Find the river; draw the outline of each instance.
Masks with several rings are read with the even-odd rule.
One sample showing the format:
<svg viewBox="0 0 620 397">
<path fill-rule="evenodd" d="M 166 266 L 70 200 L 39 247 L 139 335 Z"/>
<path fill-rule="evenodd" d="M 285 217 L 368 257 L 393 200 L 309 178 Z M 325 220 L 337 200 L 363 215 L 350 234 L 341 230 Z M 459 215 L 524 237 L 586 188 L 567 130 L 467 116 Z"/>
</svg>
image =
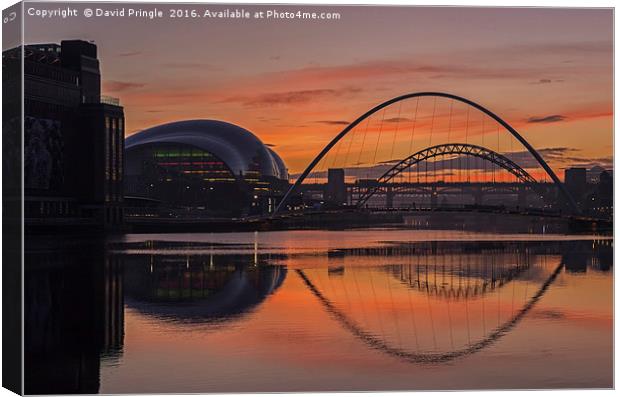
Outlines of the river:
<svg viewBox="0 0 620 397">
<path fill-rule="evenodd" d="M 604 388 L 613 387 L 613 241 L 610 237 L 589 235 L 507 234 L 379 228 L 375 229 L 195 234 L 129 234 L 105 239 L 52 237 L 31 239 L 25 256 L 26 393 L 149 393 L 495 389 Z"/>
</svg>

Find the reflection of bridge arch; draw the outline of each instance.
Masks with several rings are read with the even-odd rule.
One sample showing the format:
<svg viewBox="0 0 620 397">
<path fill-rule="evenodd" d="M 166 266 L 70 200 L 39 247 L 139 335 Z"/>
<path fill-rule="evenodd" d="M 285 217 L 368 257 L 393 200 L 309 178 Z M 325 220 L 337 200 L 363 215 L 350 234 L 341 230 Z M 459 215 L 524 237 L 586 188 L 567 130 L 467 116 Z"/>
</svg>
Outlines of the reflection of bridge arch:
<svg viewBox="0 0 620 397">
<path fill-rule="evenodd" d="M 466 104 L 484 113 L 496 121 L 524 146 L 554 182 L 575 213 L 579 213 L 578 207 L 574 199 L 554 172 L 538 152 L 509 124 L 494 113 L 482 106 L 468 99 L 453 94 L 437 92 L 419 92 L 407 94 L 390 99 L 374 107 L 359 117 L 341 131 L 336 137 L 331 140 L 306 168 L 284 196 L 276 208 L 274 214 L 279 212 L 281 208 L 285 207 L 292 194 L 296 192 L 299 187 L 311 172 L 332 148 L 354 128 L 362 122 L 380 110 L 398 102 L 417 97 L 440 97 L 455 100 Z"/>
<path fill-rule="evenodd" d="M 505 286 L 517 278 L 531 267 L 527 263 L 525 264 L 520 264 L 510 267 L 500 274 L 493 274 L 488 277 L 483 276 L 471 283 L 469 277 L 466 277 L 467 281 L 459 282 L 457 286 L 451 284 L 450 287 L 429 280 L 428 266 L 417 265 L 418 272 L 414 277 L 411 273 L 407 275 L 401 270 L 394 268 L 391 269 L 392 275 L 398 278 L 402 283 L 408 287 L 436 298 L 448 300 L 459 300 L 464 299 L 469 300 L 481 297 L 496 290 Z M 423 267 L 422 272 L 418 271 Z M 431 267 L 436 270 L 435 266 Z"/>
<path fill-rule="evenodd" d="M 520 181 L 534 187 L 537 185 L 537 181 L 526 171 L 511 160 L 504 156 L 489 149 L 476 145 L 457 143 L 449 143 L 430 147 L 417 152 L 405 159 L 399 162 L 383 174 L 377 181 L 376 186 L 368 188 L 358 199 L 357 206 L 361 207 L 375 194 L 381 185 L 388 182 L 403 172 L 422 162 L 435 157 L 447 155 L 463 155 L 476 157 L 490 162 L 504 169 L 514 175 Z"/>
<path fill-rule="evenodd" d="M 347 257 L 372 257 L 375 265 L 413 291 L 420 292 L 434 298 L 457 301 L 477 299 L 506 286 L 535 268 L 531 262 L 532 248 L 520 249 L 518 245 L 507 247 L 505 242 L 500 253 L 512 255 L 506 258 L 507 265 L 499 266 L 492 258 L 498 255 L 496 242 L 484 242 L 468 243 L 461 241 L 457 243 L 444 241 L 427 244 L 413 243 L 395 243 L 374 247 L 360 247 L 348 249 L 336 249 L 328 251 L 328 257 L 340 259 L 343 273 L 347 268 L 343 259 Z M 479 256 L 480 260 L 461 260 L 463 254 Z M 400 262 L 393 257 L 408 258 L 405 262 Z M 381 259 L 390 258 L 389 263 L 380 263 Z M 437 265 L 428 265 L 435 260 Z"/>
<path fill-rule="evenodd" d="M 342 326 L 367 345 L 372 348 L 412 363 L 445 363 L 455 359 L 473 354 L 491 345 L 502 337 L 514 327 L 529 312 L 545 293 L 560 273 L 564 263 L 560 263 L 536 292 L 514 316 L 496 328 L 488 335 L 477 342 L 469 344 L 461 349 L 438 353 L 417 353 L 393 346 L 360 327 L 356 322 L 352 320 L 317 288 L 301 269 L 296 271 L 327 312 L 333 316 Z"/>
</svg>

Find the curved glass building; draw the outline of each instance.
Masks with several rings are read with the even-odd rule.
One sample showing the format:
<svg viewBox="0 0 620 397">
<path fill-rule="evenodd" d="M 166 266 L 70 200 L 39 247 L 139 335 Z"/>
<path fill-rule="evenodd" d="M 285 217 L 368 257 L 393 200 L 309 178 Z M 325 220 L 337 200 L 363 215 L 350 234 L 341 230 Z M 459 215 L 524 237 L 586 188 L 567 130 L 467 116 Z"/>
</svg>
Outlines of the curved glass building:
<svg viewBox="0 0 620 397">
<path fill-rule="evenodd" d="M 192 216 L 235 216 L 271 212 L 277 200 L 288 187 L 288 172 L 282 159 L 248 130 L 226 122 L 214 120 L 188 120 L 161 125 L 136 133 L 125 140 L 125 191 L 128 198 L 154 200 L 178 213 L 181 209 L 191 212 Z"/>
</svg>

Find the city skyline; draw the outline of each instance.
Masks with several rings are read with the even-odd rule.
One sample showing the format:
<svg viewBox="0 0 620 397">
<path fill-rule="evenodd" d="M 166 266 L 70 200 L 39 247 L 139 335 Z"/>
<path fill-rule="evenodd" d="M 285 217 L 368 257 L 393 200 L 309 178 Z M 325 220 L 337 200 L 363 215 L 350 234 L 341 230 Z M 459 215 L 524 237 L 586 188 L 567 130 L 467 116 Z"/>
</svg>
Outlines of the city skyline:
<svg viewBox="0 0 620 397">
<path fill-rule="evenodd" d="M 332 137 L 369 108 L 391 97 L 415 91 L 441 91 L 462 95 L 491 109 L 515 127 L 535 148 L 554 152 L 549 161 L 556 172 L 574 165 L 612 167 L 612 11 L 601 9 L 372 7 L 290 6 L 274 7 L 282 9 L 309 9 L 341 13 L 341 19 L 328 21 L 186 20 L 115 20 L 115 29 L 110 29 L 108 18 L 79 19 L 68 25 L 26 16 L 26 43 L 53 42 L 74 38 L 93 40 L 98 45 L 103 72 L 102 93 L 120 98 L 126 112 L 126 135 L 160 124 L 186 119 L 219 119 L 245 127 L 280 154 L 293 174 L 301 171 Z M 237 6 L 252 11 L 274 6 Z M 236 7 L 220 5 L 209 8 L 222 9 Z M 148 34 L 157 30 L 157 40 Z"/>
</svg>

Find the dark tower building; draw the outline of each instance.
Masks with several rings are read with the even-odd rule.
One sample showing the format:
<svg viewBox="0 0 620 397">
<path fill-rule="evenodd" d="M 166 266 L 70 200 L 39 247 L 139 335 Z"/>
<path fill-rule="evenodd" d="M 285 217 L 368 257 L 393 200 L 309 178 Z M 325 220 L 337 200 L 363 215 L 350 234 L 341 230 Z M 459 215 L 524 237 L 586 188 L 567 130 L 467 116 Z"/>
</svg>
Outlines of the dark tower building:
<svg viewBox="0 0 620 397">
<path fill-rule="evenodd" d="M 596 179 L 596 183 L 592 183 L 590 190 L 591 191 L 587 201 L 588 212 L 593 215 L 610 219 L 613 217 L 613 182 L 612 171 L 603 170 Z"/>
<path fill-rule="evenodd" d="M 117 99 L 101 97 L 101 78 L 96 44 L 81 40 L 70 40 L 55 44 L 41 44 L 25 45 L 22 58 L 21 47 L 3 52 L 3 67 L 9 68 L 23 59 L 24 75 L 24 207 L 26 225 L 82 225 L 92 227 L 114 227 L 122 222 L 123 183 L 124 113 Z M 20 74 L 10 74 L 11 78 L 18 78 Z"/>
<path fill-rule="evenodd" d="M 327 192 L 326 196 L 326 200 L 331 203 L 339 205 L 346 204 L 347 200 L 346 194 L 345 175 L 344 169 L 339 168 L 337 169 L 333 169 L 329 168 L 328 171 Z"/>
<path fill-rule="evenodd" d="M 61 67 L 74 71 L 78 74 L 81 97 L 83 103 L 100 103 L 101 79 L 99 67 L 99 61 L 97 58 L 97 48 L 94 44 L 80 40 L 69 40 L 61 42 Z"/>
<path fill-rule="evenodd" d="M 568 190 L 573 196 L 575 200 L 579 206 L 583 206 L 584 196 L 588 187 L 587 182 L 587 173 L 585 168 L 569 168 L 565 170 L 565 176 L 564 181 L 565 185 Z"/>
</svg>

